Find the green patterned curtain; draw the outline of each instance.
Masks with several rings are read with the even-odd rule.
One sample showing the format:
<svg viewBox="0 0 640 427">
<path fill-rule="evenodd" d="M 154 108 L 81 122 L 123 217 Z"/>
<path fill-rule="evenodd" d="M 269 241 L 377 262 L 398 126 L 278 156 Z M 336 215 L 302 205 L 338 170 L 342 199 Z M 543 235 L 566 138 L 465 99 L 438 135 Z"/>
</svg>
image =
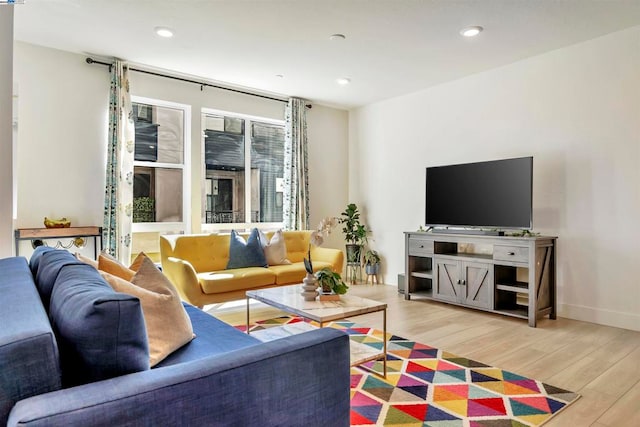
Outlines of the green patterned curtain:
<svg viewBox="0 0 640 427">
<path fill-rule="evenodd" d="M 111 67 L 111 86 L 109 110 L 109 127 L 106 176 L 103 235 L 104 250 L 126 265 L 130 264 L 131 250 L 131 234 L 133 191 L 133 167 L 135 140 L 135 133 L 128 75 L 128 66 L 120 60 L 115 60 Z"/>
<path fill-rule="evenodd" d="M 286 122 L 284 164 L 283 222 L 286 230 L 305 230 L 309 228 L 309 201 L 308 178 L 308 148 L 305 100 L 297 98 L 290 98 L 286 108 L 285 117 Z"/>
</svg>

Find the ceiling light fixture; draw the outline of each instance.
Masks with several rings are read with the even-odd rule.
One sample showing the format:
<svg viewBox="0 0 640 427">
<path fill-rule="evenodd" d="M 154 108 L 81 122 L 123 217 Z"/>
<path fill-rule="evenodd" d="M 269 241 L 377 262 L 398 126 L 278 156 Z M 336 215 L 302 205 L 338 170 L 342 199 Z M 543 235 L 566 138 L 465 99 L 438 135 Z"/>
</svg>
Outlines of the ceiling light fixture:
<svg viewBox="0 0 640 427">
<path fill-rule="evenodd" d="M 346 35 L 337 33 L 330 36 L 329 39 L 333 41 L 339 41 L 344 40 L 346 39 Z"/>
<path fill-rule="evenodd" d="M 351 79 L 347 77 L 341 77 L 336 80 L 338 84 L 343 85 L 348 85 L 351 81 Z"/>
<path fill-rule="evenodd" d="M 155 31 L 158 36 L 166 38 L 170 38 L 174 36 L 173 30 L 167 27 L 155 27 Z"/>
<path fill-rule="evenodd" d="M 479 26 L 468 26 L 470 27 L 466 27 L 461 30 L 460 29 L 460 34 L 465 37 L 475 37 L 483 31 L 483 27 Z"/>
</svg>

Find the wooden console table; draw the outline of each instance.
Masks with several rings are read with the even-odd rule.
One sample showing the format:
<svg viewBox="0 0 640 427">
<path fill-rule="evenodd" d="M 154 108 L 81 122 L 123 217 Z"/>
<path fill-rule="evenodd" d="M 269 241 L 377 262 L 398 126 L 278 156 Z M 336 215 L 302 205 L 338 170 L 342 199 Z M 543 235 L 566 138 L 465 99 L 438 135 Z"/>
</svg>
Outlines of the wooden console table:
<svg viewBox="0 0 640 427">
<path fill-rule="evenodd" d="M 15 242 L 16 256 L 19 256 L 19 242 L 23 240 L 28 240 L 32 241 L 39 240 L 53 239 L 72 238 L 86 238 L 93 237 L 94 245 L 94 253 L 96 260 L 102 247 L 102 227 L 94 226 L 88 226 L 85 227 L 51 228 L 27 228 L 15 230 Z M 56 244 L 56 248 L 63 247 L 68 249 L 71 245 L 65 247 L 58 239 Z"/>
</svg>

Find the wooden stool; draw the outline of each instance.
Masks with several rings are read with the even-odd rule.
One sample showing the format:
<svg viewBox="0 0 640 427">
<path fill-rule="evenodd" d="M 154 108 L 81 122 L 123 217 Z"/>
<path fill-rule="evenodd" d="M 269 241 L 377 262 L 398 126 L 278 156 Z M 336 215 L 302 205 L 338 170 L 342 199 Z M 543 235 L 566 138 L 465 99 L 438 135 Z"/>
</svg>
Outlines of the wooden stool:
<svg viewBox="0 0 640 427">
<path fill-rule="evenodd" d="M 367 274 L 366 280 L 365 283 L 366 284 L 368 283 L 370 278 L 371 278 L 371 284 L 376 284 L 380 283 L 378 281 L 377 275 L 373 274 Z"/>
</svg>

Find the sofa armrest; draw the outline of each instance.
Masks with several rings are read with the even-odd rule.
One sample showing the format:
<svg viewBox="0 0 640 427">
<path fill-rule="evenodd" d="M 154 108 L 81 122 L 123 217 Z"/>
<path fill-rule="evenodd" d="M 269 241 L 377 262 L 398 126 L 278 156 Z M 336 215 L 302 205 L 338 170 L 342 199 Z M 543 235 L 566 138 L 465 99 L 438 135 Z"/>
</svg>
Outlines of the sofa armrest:
<svg viewBox="0 0 640 427">
<path fill-rule="evenodd" d="M 202 297 L 203 294 L 194 268 L 188 261 L 172 257 L 168 257 L 162 261 L 163 272 L 177 289 L 182 299 L 193 305 L 197 306 L 201 308 L 204 304 Z"/>
<path fill-rule="evenodd" d="M 11 409 L 18 400 L 60 389 L 61 383 L 57 343 L 48 318 L 33 280 L 32 274 L 25 258 L 15 257 L 0 260 L 0 333 L 0 425 L 4 425 Z"/>
<path fill-rule="evenodd" d="M 343 332 L 330 328 L 323 328 L 212 357 L 137 373 L 37 396 L 18 402 L 10 414 L 8 426 L 86 426 L 194 425 L 293 426 L 349 426 L 350 396 L 349 340 Z"/>
<path fill-rule="evenodd" d="M 332 264 L 333 271 L 338 273 L 342 273 L 344 261 L 344 254 L 341 250 L 337 249 L 318 247 L 313 246 L 311 250 L 311 257 L 313 261 L 322 261 L 327 262 Z"/>
</svg>

